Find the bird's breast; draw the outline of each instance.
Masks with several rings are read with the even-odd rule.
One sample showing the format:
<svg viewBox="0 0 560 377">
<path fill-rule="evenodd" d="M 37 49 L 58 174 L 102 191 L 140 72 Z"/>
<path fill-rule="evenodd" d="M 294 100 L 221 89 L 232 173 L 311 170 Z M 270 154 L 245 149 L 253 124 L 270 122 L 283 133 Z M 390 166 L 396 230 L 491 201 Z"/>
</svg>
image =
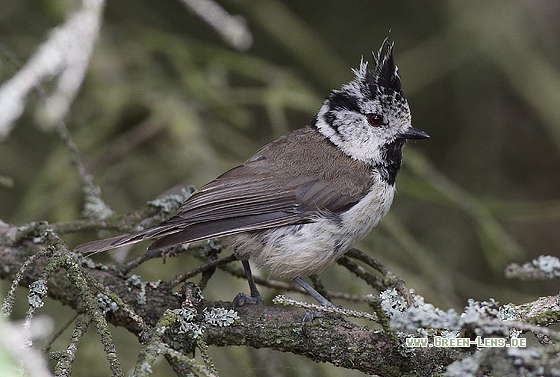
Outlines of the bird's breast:
<svg viewBox="0 0 560 377">
<path fill-rule="evenodd" d="M 368 193 L 357 203 L 347 211 L 341 215 L 341 226 L 346 234 L 354 239 L 354 243 L 358 242 L 375 227 L 388 212 L 394 198 L 395 186 L 387 183 L 381 179 L 375 179 Z"/>
</svg>

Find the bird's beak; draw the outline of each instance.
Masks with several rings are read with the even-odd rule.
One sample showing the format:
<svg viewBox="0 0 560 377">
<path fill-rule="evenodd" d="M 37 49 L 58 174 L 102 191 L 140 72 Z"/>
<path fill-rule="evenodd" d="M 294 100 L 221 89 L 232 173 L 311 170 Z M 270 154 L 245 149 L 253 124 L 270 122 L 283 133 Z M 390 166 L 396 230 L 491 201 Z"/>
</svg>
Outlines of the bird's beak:
<svg viewBox="0 0 560 377">
<path fill-rule="evenodd" d="M 405 139 L 423 139 L 430 138 L 430 136 L 425 132 L 421 130 L 417 129 L 413 127 L 410 127 L 405 131 L 399 134 L 398 137 Z"/>
</svg>

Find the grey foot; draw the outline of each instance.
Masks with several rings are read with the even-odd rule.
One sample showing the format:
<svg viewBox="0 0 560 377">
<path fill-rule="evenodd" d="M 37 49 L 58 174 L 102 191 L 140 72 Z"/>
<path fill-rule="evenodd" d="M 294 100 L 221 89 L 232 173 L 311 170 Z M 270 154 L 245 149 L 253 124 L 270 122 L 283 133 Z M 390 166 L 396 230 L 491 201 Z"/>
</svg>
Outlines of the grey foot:
<svg viewBox="0 0 560 377">
<path fill-rule="evenodd" d="M 246 304 L 259 305 L 264 305 L 264 301 L 261 295 L 249 296 L 243 293 L 238 293 L 234 299 L 232 304 L 234 308 L 242 306 Z"/>
<path fill-rule="evenodd" d="M 307 310 L 304 315 L 302 322 L 303 323 L 311 322 L 312 321 L 317 318 L 323 317 L 325 313 L 318 311 L 311 310 Z"/>
</svg>

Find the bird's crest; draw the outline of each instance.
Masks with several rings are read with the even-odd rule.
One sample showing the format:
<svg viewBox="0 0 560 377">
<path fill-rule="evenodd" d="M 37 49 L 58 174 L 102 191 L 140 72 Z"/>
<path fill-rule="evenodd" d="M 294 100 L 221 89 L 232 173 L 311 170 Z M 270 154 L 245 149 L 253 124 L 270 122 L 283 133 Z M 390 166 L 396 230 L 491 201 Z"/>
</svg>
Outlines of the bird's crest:
<svg viewBox="0 0 560 377">
<path fill-rule="evenodd" d="M 355 79 L 348 84 L 358 89 L 364 94 L 368 93 L 372 95 L 378 90 L 383 90 L 398 93 L 404 97 L 401 81 L 396 64 L 395 64 L 393 51 L 395 43 L 391 42 L 386 38 L 377 53 L 372 53 L 376 66 L 374 71 L 370 70 L 368 66 L 368 62 L 362 58 L 358 69 L 353 69 L 354 74 L 356 75 Z"/>
</svg>

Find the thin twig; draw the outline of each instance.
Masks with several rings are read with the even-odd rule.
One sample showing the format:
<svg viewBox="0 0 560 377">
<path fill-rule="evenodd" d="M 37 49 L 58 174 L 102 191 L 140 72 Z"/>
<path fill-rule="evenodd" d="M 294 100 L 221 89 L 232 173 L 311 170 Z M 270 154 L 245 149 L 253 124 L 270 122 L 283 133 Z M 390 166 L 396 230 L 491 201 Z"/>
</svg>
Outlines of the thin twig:
<svg viewBox="0 0 560 377">
<path fill-rule="evenodd" d="M 383 285 L 386 287 L 384 289 L 390 288 L 390 286 L 394 286 L 400 295 L 404 297 L 409 305 L 413 305 L 414 299 L 411 293 L 405 285 L 404 280 L 396 275 L 385 266 L 362 251 L 356 248 L 352 248 L 347 251 L 345 255 L 352 258 L 357 259 L 370 266 L 380 272 L 385 277 Z M 385 281 L 387 281 L 391 284 L 386 284 Z"/>
<path fill-rule="evenodd" d="M 4 316 L 9 316 L 12 312 L 15 301 L 15 295 L 18 288 L 21 282 L 24 277 L 25 271 L 28 269 L 40 258 L 51 255 L 53 251 L 49 248 L 43 248 L 34 254 L 30 257 L 24 262 L 13 280 L 9 290 L 6 294 L 2 304 L 1 313 Z"/>
<path fill-rule="evenodd" d="M 219 3 L 213 0 L 181 0 L 184 4 L 215 30 L 230 46 L 241 51 L 245 51 L 250 48 L 253 42 L 253 37 L 243 17 L 230 15 Z"/>
<path fill-rule="evenodd" d="M 46 126 L 56 125 L 67 113 L 79 89 L 84 77 L 102 21 L 104 0 L 91 0 L 82 2 L 82 7 L 70 14 L 65 23 L 52 30 L 48 38 L 18 72 L 0 86 L 0 139 L 5 137 L 12 131 L 14 122 L 23 114 L 26 98 L 30 92 L 40 86 L 41 82 L 49 78 L 58 77 L 55 91 L 43 101 L 41 119 Z"/>
<path fill-rule="evenodd" d="M 202 265 L 200 265 L 193 269 L 183 274 L 177 276 L 165 284 L 170 287 L 174 287 L 182 283 L 188 279 L 201 273 L 209 269 L 224 265 L 232 262 L 233 261 L 237 260 L 234 255 L 230 255 L 230 256 L 210 261 Z"/>
<path fill-rule="evenodd" d="M 57 376 L 65 376 L 70 377 L 72 373 L 72 369 L 78 349 L 78 345 L 87 331 L 87 330 L 93 318 L 89 315 L 83 314 L 78 317 L 69 343 L 66 349 L 66 351 L 58 353 L 58 361 L 55 370 Z"/>
<path fill-rule="evenodd" d="M 101 188 L 93 183 L 93 176 L 88 173 L 87 172 L 81 159 L 80 153 L 64 121 L 60 120 L 55 127 L 70 154 L 71 160 L 78 172 L 81 182 L 85 200 L 84 208 L 82 214 L 86 218 L 105 219 L 115 215 L 114 211 L 101 199 Z"/>
<path fill-rule="evenodd" d="M 128 274 L 131 270 L 137 267 L 143 263 L 153 259 L 160 258 L 163 250 L 149 250 L 142 254 L 137 257 L 130 260 L 121 265 L 119 269 L 124 275 Z"/>
<path fill-rule="evenodd" d="M 334 306 L 326 306 L 318 304 L 309 303 L 296 300 L 287 297 L 283 295 L 278 295 L 271 301 L 275 304 L 280 305 L 297 307 L 309 310 L 342 315 L 347 317 L 360 318 L 367 319 L 375 322 L 379 321 L 376 315 L 370 313 L 352 310 Z"/>
<path fill-rule="evenodd" d="M 68 320 L 66 324 L 61 327 L 57 332 L 52 335 L 50 339 L 42 350 L 44 354 L 49 353 L 54 342 L 69 328 L 71 324 L 75 322 L 78 317 L 79 316 L 84 315 L 77 312 L 76 312 L 74 316 Z"/>
<path fill-rule="evenodd" d="M 382 291 L 387 288 L 380 279 L 375 276 L 367 271 L 361 266 L 356 263 L 346 256 L 342 256 L 337 262 L 339 264 L 345 267 L 367 283 L 367 284 L 376 289 Z"/>
</svg>

